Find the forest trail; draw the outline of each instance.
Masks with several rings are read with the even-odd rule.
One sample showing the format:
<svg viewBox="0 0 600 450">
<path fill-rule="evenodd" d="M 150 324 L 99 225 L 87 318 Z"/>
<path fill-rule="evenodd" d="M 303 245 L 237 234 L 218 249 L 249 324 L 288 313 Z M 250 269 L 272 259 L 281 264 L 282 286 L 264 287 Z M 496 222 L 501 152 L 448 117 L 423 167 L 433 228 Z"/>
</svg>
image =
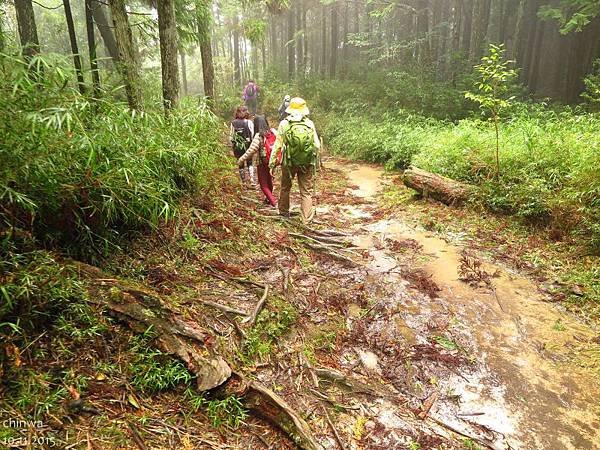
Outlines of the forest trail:
<svg viewBox="0 0 600 450">
<path fill-rule="evenodd" d="M 358 360 L 354 364 L 380 375 L 402 393 L 431 407 L 428 416 L 495 449 L 600 449 L 600 378 L 598 374 L 599 341 L 594 331 L 546 302 L 540 286 L 505 267 L 482 259 L 461 244 L 461 236 L 439 236 L 415 228 L 401 217 L 383 217 L 377 201 L 389 180 L 381 168 L 333 159 L 326 164 L 344 174 L 352 185 L 343 200 L 318 204 L 318 219 L 350 234 L 354 245 L 367 259 L 365 280 L 372 303 L 367 314 L 360 314 L 358 305 L 348 305 L 349 316 L 361 317 L 353 325 L 352 337 L 360 327 L 361 338 L 356 339 Z M 399 366 L 392 347 L 400 348 L 412 355 Z M 342 353 L 338 362 L 343 366 L 349 355 Z M 388 423 L 387 436 L 393 435 L 394 424 Z M 393 446 L 395 442 L 383 439 L 378 444 Z"/>
</svg>

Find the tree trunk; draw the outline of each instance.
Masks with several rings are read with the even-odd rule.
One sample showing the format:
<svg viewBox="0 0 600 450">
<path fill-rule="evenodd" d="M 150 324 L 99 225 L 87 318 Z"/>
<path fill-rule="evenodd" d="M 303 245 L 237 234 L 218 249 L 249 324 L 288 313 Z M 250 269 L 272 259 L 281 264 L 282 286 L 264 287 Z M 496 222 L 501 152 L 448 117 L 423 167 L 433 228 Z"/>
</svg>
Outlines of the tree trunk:
<svg viewBox="0 0 600 450">
<path fill-rule="evenodd" d="M 93 18 L 99 31 L 106 49 L 109 55 L 115 64 L 119 61 L 119 52 L 114 33 L 107 17 L 105 8 L 106 8 L 105 4 L 100 2 L 100 0 L 90 0 Z"/>
<path fill-rule="evenodd" d="M 429 32 L 429 0 L 419 0 L 417 4 L 418 5 L 417 16 L 417 38 L 419 43 L 418 46 L 418 53 L 419 63 L 427 65 L 431 60 L 431 52 L 429 46 L 429 40 L 428 36 Z"/>
<path fill-rule="evenodd" d="M 335 1 L 331 6 L 331 47 L 330 62 L 329 73 L 331 78 L 335 78 L 336 74 L 337 67 L 338 39 L 338 6 Z"/>
<path fill-rule="evenodd" d="M 96 46 L 93 13 L 93 7 L 92 0 L 85 0 L 85 8 L 86 26 L 88 45 L 88 50 L 93 88 L 93 94 L 94 98 L 100 98 L 100 81 L 97 60 Z"/>
<path fill-rule="evenodd" d="M 294 30 L 295 26 L 294 7 L 295 6 L 291 5 L 288 10 L 287 15 L 287 19 L 288 33 L 287 38 L 288 52 L 288 79 L 291 80 L 295 77 L 296 68 L 295 59 L 296 50 L 295 52 Z"/>
<path fill-rule="evenodd" d="M 326 10 L 326 6 L 322 4 L 321 11 L 322 9 L 321 16 L 321 56 L 320 73 L 324 76 L 326 72 L 327 68 L 327 29 Z"/>
<path fill-rule="evenodd" d="M 140 87 L 140 79 L 138 61 L 134 46 L 132 32 L 130 27 L 126 10 L 124 0 L 109 0 L 110 9 L 114 27 L 116 40 L 119 51 L 118 68 L 122 75 L 128 101 L 130 108 L 134 110 L 138 110 L 142 108 L 142 99 Z"/>
<path fill-rule="evenodd" d="M 81 94 L 85 95 L 85 83 L 82 68 L 81 58 L 78 47 L 72 13 L 69 0 L 63 0 L 63 4 L 67 26 L 71 49 L 73 56 L 74 64 L 77 80 L 78 88 Z"/>
<path fill-rule="evenodd" d="M 173 0 L 158 0 L 157 6 L 160 49 L 161 61 L 163 100 L 164 106 L 167 111 L 176 107 L 179 102 L 179 94 L 180 86 L 178 64 L 177 58 L 178 54 L 178 41 Z"/>
<path fill-rule="evenodd" d="M 483 44 L 488 30 L 491 7 L 491 0 L 475 0 L 473 16 L 473 26 L 470 47 L 470 53 L 469 57 L 471 62 L 476 62 L 481 58 L 483 51 Z"/>
<path fill-rule="evenodd" d="M 430 197 L 449 205 L 456 205 L 464 203 L 472 193 L 473 189 L 470 185 L 453 180 L 412 166 L 411 168 L 405 171 L 402 178 L 405 185 L 410 188 L 415 190 L 425 197 Z"/>
<path fill-rule="evenodd" d="M 242 85 L 241 76 L 240 53 L 239 34 L 239 23 L 237 13 L 235 13 L 233 20 L 233 45 L 234 67 L 234 81 L 237 87 L 239 87 Z"/>
<path fill-rule="evenodd" d="M 463 0 L 455 0 L 454 3 L 453 15 L 452 26 L 452 51 L 457 54 L 460 50 L 460 36 L 462 24 L 462 10 Z"/>
<path fill-rule="evenodd" d="M 32 57 L 39 53 L 39 42 L 33 7 L 32 0 L 15 0 L 15 6 L 18 30 L 23 53 L 26 57 Z"/>
<path fill-rule="evenodd" d="M 214 82 L 214 71 L 212 50 L 211 41 L 211 16 L 209 8 L 210 3 L 204 1 L 201 6 L 206 9 L 203 11 L 198 11 L 196 18 L 197 22 L 198 42 L 200 49 L 202 64 L 203 83 L 204 95 L 210 101 L 215 97 Z"/>
<path fill-rule="evenodd" d="M 187 96 L 188 94 L 187 70 L 186 57 L 185 52 L 181 49 L 180 54 L 181 76 L 183 95 Z"/>
<path fill-rule="evenodd" d="M 349 19 L 350 13 L 349 2 L 346 0 L 344 8 L 343 27 L 342 52 L 342 71 L 344 75 L 347 71 L 347 68 L 349 55 L 348 48 Z"/>
<path fill-rule="evenodd" d="M 462 44 L 462 50 L 464 55 L 468 58 L 470 54 L 470 49 L 472 29 L 473 17 L 473 0 L 465 0 L 463 4 L 463 21 Z"/>
</svg>

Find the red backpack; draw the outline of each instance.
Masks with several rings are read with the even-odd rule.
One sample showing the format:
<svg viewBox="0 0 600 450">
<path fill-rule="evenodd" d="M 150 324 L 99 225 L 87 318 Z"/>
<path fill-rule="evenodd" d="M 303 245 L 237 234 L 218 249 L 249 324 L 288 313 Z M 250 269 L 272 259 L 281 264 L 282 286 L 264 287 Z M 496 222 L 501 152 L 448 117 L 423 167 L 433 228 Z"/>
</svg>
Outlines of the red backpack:
<svg viewBox="0 0 600 450">
<path fill-rule="evenodd" d="M 267 164 L 269 163 L 271 155 L 272 150 L 276 140 L 276 134 L 270 129 L 264 136 L 264 142 L 265 156 Z M 281 164 L 282 154 L 284 153 L 280 153 L 277 159 L 277 165 Z"/>
</svg>

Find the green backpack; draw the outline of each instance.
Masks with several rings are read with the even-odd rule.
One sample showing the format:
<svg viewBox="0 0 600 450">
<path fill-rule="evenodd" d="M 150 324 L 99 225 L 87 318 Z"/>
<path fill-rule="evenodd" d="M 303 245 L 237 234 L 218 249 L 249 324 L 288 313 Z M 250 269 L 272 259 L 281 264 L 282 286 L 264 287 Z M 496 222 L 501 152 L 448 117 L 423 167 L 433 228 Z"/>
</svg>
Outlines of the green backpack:
<svg viewBox="0 0 600 450">
<path fill-rule="evenodd" d="M 283 165 L 299 166 L 314 165 L 316 161 L 315 131 L 304 119 L 297 121 L 289 120 L 289 125 L 284 135 L 285 150 L 284 152 Z"/>
</svg>

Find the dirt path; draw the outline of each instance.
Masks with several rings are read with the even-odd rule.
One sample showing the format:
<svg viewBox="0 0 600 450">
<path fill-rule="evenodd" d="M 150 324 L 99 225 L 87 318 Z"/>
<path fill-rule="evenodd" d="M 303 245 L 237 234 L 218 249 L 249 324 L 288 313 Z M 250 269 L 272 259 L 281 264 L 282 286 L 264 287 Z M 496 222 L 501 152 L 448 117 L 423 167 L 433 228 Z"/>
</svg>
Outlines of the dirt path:
<svg viewBox="0 0 600 450">
<path fill-rule="evenodd" d="M 479 255 L 466 253 L 460 242 L 452 244 L 437 236 L 411 227 L 400 217 L 381 217 L 377 201 L 386 181 L 383 170 L 373 167 L 336 161 L 333 165 L 342 170 L 355 187 L 349 193 L 353 201 L 319 205 L 319 218 L 325 222 L 342 223 L 350 233 L 354 244 L 367 260 L 365 280 L 368 287 L 371 308 L 366 316 L 359 312 L 361 306 L 351 304 L 347 311 L 359 318 L 350 326 L 355 356 L 342 352 L 337 362 L 342 366 L 362 363 L 364 373 L 374 372 L 421 405 L 434 401 L 428 416 L 468 435 L 480 438 L 493 449 L 600 449 L 600 383 L 597 370 L 598 347 L 596 333 L 547 303 L 534 283 L 499 265 L 481 261 Z M 383 425 L 393 432 L 393 419 Z M 394 449 L 395 442 L 381 438 L 382 444 L 388 443 Z M 399 357 L 410 354 L 398 364 Z M 470 284 L 458 277 L 469 278 Z"/>
</svg>

